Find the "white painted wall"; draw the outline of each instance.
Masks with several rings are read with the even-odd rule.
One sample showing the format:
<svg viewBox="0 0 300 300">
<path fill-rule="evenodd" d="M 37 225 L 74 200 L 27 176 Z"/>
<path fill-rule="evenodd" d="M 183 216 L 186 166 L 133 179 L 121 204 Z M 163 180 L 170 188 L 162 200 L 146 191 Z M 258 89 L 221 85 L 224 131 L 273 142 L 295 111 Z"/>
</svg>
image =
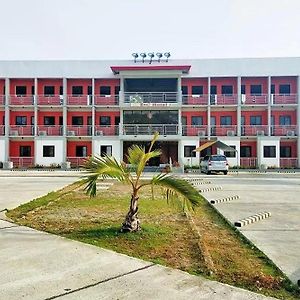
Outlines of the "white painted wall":
<svg viewBox="0 0 300 300">
<path fill-rule="evenodd" d="M 228 163 L 230 167 L 240 165 L 240 139 L 237 137 L 221 137 L 217 139 L 229 146 L 235 146 L 235 149 L 238 151 L 235 153 L 235 157 L 231 158 L 232 157 L 227 157 Z M 220 149 L 217 150 L 218 154 L 224 154 L 224 151 Z"/>
<path fill-rule="evenodd" d="M 0 162 L 4 162 L 5 158 L 5 153 L 6 149 L 5 146 L 5 139 L 0 139 Z"/>
<path fill-rule="evenodd" d="M 199 145 L 199 139 L 185 139 L 178 142 L 179 146 L 178 153 L 179 162 L 180 164 L 192 166 L 192 165 L 197 166 L 199 166 L 199 152 L 196 152 L 196 157 L 184 157 L 184 146 L 194 146 L 198 147 Z"/>
<path fill-rule="evenodd" d="M 121 143 L 122 143 L 120 140 L 116 139 L 102 137 L 101 139 L 95 139 L 93 142 L 93 154 L 100 155 L 100 152 L 101 146 L 112 146 L 112 156 L 113 156 L 119 161 L 123 159 L 122 154 L 122 150 Z"/>
<path fill-rule="evenodd" d="M 280 138 L 278 137 L 259 137 L 257 140 L 257 150 L 258 166 L 262 165 L 266 165 L 268 167 L 279 167 L 280 165 Z M 263 156 L 264 154 L 264 146 L 276 146 L 276 157 L 274 158 L 268 158 Z"/>
<path fill-rule="evenodd" d="M 64 153 L 63 149 L 64 145 L 64 143 L 63 139 L 47 138 L 37 138 L 35 141 L 35 164 L 37 164 L 45 166 L 49 166 L 52 164 L 61 164 L 64 160 L 63 153 Z M 43 157 L 43 146 L 53 146 L 51 145 L 55 146 L 55 156 L 53 157 Z"/>
</svg>

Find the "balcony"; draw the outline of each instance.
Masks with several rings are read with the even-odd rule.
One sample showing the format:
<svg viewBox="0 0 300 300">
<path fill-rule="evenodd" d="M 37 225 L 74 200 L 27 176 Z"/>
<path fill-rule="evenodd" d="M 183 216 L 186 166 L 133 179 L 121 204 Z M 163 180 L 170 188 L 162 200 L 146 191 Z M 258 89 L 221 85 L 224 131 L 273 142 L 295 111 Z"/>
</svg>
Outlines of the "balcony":
<svg viewBox="0 0 300 300">
<path fill-rule="evenodd" d="M 10 128 L 9 134 L 11 137 L 20 136 L 33 136 L 34 134 L 34 126 L 30 125 L 21 126 L 19 125 L 11 125 Z"/>
<path fill-rule="evenodd" d="M 297 125 L 275 125 L 271 126 L 271 135 L 274 136 L 285 136 L 290 137 L 297 136 Z"/>
<path fill-rule="evenodd" d="M 182 104 L 185 105 L 208 105 L 208 95 L 182 95 Z"/>
<path fill-rule="evenodd" d="M 29 96 L 15 95 L 11 95 L 9 98 L 9 103 L 10 105 L 23 106 L 30 106 L 34 104 L 34 97 L 33 95 Z"/>
<path fill-rule="evenodd" d="M 26 168 L 35 166 L 34 165 L 34 158 L 32 157 L 11 157 L 10 156 L 9 161 L 13 162 L 13 167 L 22 168 Z"/>
<path fill-rule="evenodd" d="M 238 99 L 237 95 L 228 95 L 225 94 L 221 95 L 210 95 L 210 104 L 213 105 L 237 105 L 238 101 L 236 100 Z"/>
<path fill-rule="evenodd" d="M 0 125 L 0 136 L 4 136 L 5 134 L 5 125 Z"/>
<path fill-rule="evenodd" d="M 241 157 L 240 160 L 240 166 L 244 168 L 256 168 L 257 166 L 257 158 L 255 157 Z"/>
<path fill-rule="evenodd" d="M 267 105 L 268 103 L 268 96 L 267 94 L 264 94 L 260 95 L 241 95 L 241 103 L 244 105 Z"/>
<path fill-rule="evenodd" d="M 179 134 L 178 125 L 174 124 L 165 125 L 163 124 L 155 124 L 151 125 L 139 124 L 133 124 L 131 125 L 123 125 L 122 130 L 122 134 L 125 135 L 152 135 L 156 132 L 159 132 L 160 135 L 165 135 L 163 136 L 170 135 L 177 135 Z"/>
<path fill-rule="evenodd" d="M 275 105 L 290 104 L 297 104 L 297 94 L 272 94 L 271 97 L 271 103 Z"/>
<path fill-rule="evenodd" d="M 38 125 L 37 130 L 37 135 L 40 136 L 62 136 L 63 134 L 63 126 L 55 126 L 57 125 L 52 126 Z"/>
<path fill-rule="evenodd" d="M 90 125 L 79 126 L 71 125 L 73 126 L 69 125 L 67 127 L 67 135 L 68 137 L 79 136 L 91 136 L 92 134 L 92 126 Z"/>
<path fill-rule="evenodd" d="M 37 101 L 38 105 L 45 106 L 59 106 L 63 104 L 63 96 L 61 95 L 39 95 L 37 99 Z"/>
<path fill-rule="evenodd" d="M 268 126 L 266 125 L 245 125 L 241 126 L 241 135 L 244 136 L 267 136 L 268 134 Z"/>
<path fill-rule="evenodd" d="M 178 104 L 177 98 L 178 94 L 174 92 L 161 93 L 159 92 L 147 93 L 124 93 L 124 103 L 132 107 L 137 106 L 173 106 Z"/>
<path fill-rule="evenodd" d="M 212 136 L 236 136 L 237 134 L 237 126 L 235 125 L 228 125 L 216 126 L 212 125 L 210 129 L 211 135 Z"/>
<path fill-rule="evenodd" d="M 97 106 L 115 106 L 119 104 L 119 96 L 115 95 L 104 95 L 106 96 L 100 95 L 95 95 L 94 98 L 94 104 Z"/>
<path fill-rule="evenodd" d="M 297 168 L 298 166 L 298 159 L 296 158 L 280 158 L 280 168 Z"/>
<path fill-rule="evenodd" d="M 5 104 L 5 96 L 4 95 L 0 95 L 0 106 L 6 105 Z"/>
<path fill-rule="evenodd" d="M 102 125 L 96 125 L 94 135 L 97 136 L 115 136 L 119 135 L 119 126 L 117 125 L 104 126 Z"/>
<path fill-rule="evenodd" d="M 182 135 L 185 136 L 193 136 L 204 137 L 208 135 L 207 132 L 207 126 L 197 125 L 183 125 L 182 128 Z"/>
<path fill-rule="evenodd" d="M 71 166 L 71 168 L 76 168 L 80 167 L 85 164 L 85 162 L 88 157 L 67 157 L 67 161 L 70 162 Z"/>
<path fill-rule="evenodd" d="M 86 95 L 68 95 L 67 98 L 67 105 L 74 106 L 85 106 L 92 105 L 92 96 Z"/>
</svg>

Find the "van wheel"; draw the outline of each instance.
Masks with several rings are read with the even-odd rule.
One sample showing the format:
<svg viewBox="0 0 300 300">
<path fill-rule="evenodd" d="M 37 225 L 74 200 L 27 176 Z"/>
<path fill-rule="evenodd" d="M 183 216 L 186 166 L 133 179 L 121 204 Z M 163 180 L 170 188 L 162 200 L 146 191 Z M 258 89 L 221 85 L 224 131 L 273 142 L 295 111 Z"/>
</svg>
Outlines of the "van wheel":
<svg viewBox="0 0 300 300">
<path fill-rule="evenodd" d="M 223 171 L 224 175 L 227 175 L 228 171 L 224 171 L 224 173 Z"/>
</svg>

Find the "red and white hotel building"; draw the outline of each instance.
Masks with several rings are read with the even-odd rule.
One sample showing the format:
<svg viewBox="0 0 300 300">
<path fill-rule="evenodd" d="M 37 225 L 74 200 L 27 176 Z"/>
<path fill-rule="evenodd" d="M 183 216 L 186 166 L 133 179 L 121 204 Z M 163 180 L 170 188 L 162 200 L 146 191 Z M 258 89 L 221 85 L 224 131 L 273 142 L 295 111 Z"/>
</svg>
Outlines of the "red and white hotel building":
<svg viewBox="0 0 300 300">
<path fill-rule="evenodd" d="M 39 165 L 46 166 L 70 162 L 72 166 L 80 165 L 84 157 L 94 154 L 112 154 L 118 159 L 126 159 L 127 148 L 133 143 L 147 144 L 155 131 L 160 132 L 158 147 L 163 151 L 161 157 L 150 164 L 157 165 L 168 163 L 171 157 L 172 163 L 197 165 L 199 161 L 199 153 L 191 151 L 208 140 L 218 139 L 236 148 L 237 152 L 229 160 L 230 164 L 250 167 L 264 165 L 274 167 L 299 167 L 300 149 L 300 58 L 263 58 L 259 59 L 224 59 L 174 60 L 157 62 L 109 61 L 0 61 L 0 161 L 6 166 L 12 161 L 14 166 L 25 167 Z M 222 150 L 210 149 L 213 153 Z"/>
</svg>

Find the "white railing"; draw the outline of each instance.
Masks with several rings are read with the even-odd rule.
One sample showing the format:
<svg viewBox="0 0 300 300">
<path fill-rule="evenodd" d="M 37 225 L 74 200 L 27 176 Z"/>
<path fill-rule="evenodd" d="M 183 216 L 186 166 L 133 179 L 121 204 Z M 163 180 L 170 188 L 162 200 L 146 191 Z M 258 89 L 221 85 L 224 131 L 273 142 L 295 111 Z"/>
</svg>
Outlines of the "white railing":
<svg viewBox="0 0 300 300">
<path fill-rule="evenodd" d="M 0 105 L 4 105 L 5 103 L 5 96 L 4 95 L 0 95 Z"/>
<path fill-rule="evenodd" d="M 67 105 L 73 106 L 87 106 L 92 105 L 92 96 L 88 95 L 67 95 Z"/>
<path fill-rule="evenodd" d="M 298 159 L 296 158 L 280 158 L 280 168 L 297 168 L 298 166 Z"/>
<path fill-rule="evenodd" d="M 272 94 L 271 97 L 271 104 L 296 104 L 298 102 L 297 99 L 297 94 Z"/>
<path fill-rule="evenodd" d="M 195 136 L 204 137 L 208 135 L 207 132 L 208 132 L 207 129 L 208 127 L 205 125 L 182 125 L 182 135 L 185 136 Z"/>
<path fill-rule="evenodd" d="M 290 137 L 297 136 L 298 134 L 297 129 L 297 125 L 272 125 L 271 128 L 271 135 L 276 136 L 286 136 Z"/>
<path fill-rule="evenodd" d="M 103 106 L 114 106 L 119 104 L 119 96 L 117 95 L 95 95 L 94 98 L 94 104 L 96 105 Z"/>
<path fill-rule="evenodd" d="M 66 135 L 70 137 L 73 136 L 91 136 L 92 134 L 92 125 L 77 126 L 75 125 L 68 125 Z"/>
<path fill-rule="evenodd" d="M 54 105 L 58 106 L 63 105 L 63 96 L 61 95 L 38 95 L 37 97 L 37 101 L 38 105 L 44 105 L 49 106 Z"/>
<path fill-rule="evenodd" d="M 119 135 L 119 125 L 110 125 L 106 126 L 100 125 L 96 125 L 95 128 L 94 135 L 97 136 L 115 136 Z"/>
<path fill-rule="evenodd" d="M 27 168 L 28 167 L 33 167 L 34 165 L 34 158 L 32 157 L 11 157 L 10 156 L 9 161 L 13 162 L 13 167 L 23 167 Z"/>
<path fill-rule="evenodd" d="M 12 105 L 34 105 L 34 98 L 36 98 L 32 95 L 27 96 L 17 95 L 10 95 L 9 98 L 9 104 Z"/>
<path fill-rule="evenodd" d="M 267 94 L 255 95 L 251 95 L 245 94 L 247 95 L 241 95 L 241 104 L 244 105 L 267 105 L 268 103 L 268 96 Z"/>
<path fill-rule="evenodd" d="M 241 135 L 244 136 L 261 136 L 268 135 L 268 126 L 266 125 L 245 125 L 241 126 Z"/>
<path fill-rule="evenodd" d="M 208 105 L 208 95 L 182 95 L 182 104 L 185 105 Z"/>
<path fill-rule="evenodd" d="M 4 136 L 5 134 L 5 125 L 0 125 L 0 136 Z"/>
<path fill-rule="evenodd" d="M 11 125 L 10 127 L 9 134 L 11 137 L 16 136 L 33 136 L 34 134 L 34 126 L 30 125 L 21 126 L 19 125 Z"/>
<path fill-rule="evenodd" d="M 59 136 L 63 135 L 63 126 L 57 125 L 50 126 L 42 125 L 38 125 L 37 128 L 37 135 L 42 136 Z"/>
<path fill-rule="evenodd" d="M 256 168 L 257 166 L 257 158 L 255 157 L 241 157 L 240 160 L 240 166 L 246 168 Z"/>
<path fill-rule="evenodd" d="M 177 135 L 179 134 L 178 125 L 174 124 L 167 124 L 169 125 L 163 124 L 155 124 L 151 125 L 139 124 L 126 124 L 128 125 L 123 125 L 122 130 L 122 134 L 125 135 L 152 135 L 156 132 L 157 132 L 161 135 Z"/>
<path fill-rule="evenodd" d="M 128 92 L 124 93 L 124 103 L 129 104 L 132 106 L 155 105 L 163 105 L 174 104 L 178 103 L 178 93 L 174 92 L 145 92 L 141 93 L 135 92 Z"/>
<path fill-rule="evenodd" d="M 211 127 L 210 125 L 210 134 L 213 136 L 236 136 L 237 134 L 237 126 L 235 125 L 221 125 L 216 126 L 212 125 Z"/>
<path fill-rule="evenodd" d="M 236 94 L 218 94 L 214 95 L 210 95 L 210 104 L 213 105 L 236 105 L 238 101 L 237 102 L 238 98 Z"/>
<path fill-rule="evenodd" d="M 88 157 L 67 157 L 67 161 L 71 163 L 71 167 L 74 168 L 80 167 L 80 166 L 84 165 L 87 158 Z"/>
</svg>

